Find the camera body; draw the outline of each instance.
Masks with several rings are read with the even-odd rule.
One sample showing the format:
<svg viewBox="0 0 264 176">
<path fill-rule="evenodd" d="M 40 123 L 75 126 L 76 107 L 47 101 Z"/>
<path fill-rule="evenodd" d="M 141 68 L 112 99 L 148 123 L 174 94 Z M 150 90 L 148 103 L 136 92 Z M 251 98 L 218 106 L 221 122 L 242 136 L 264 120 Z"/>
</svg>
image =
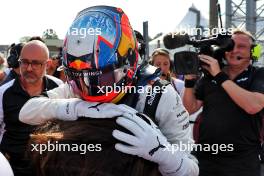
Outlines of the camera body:
<svg viewBox="0 0 264 176">
<path fill-rule="evenodd" d="M 233 50 L 234 46 L 234 42 L 231 38 L 231 35 L 222 33 L 212 37 L 199 40 L 191 40 L 187 34 L 183 35 L 173 34 L 169 34 L 164 37 L 164 43 L 165 47 L 169 49 L 173 49 L 177 48 L 178 52 L 174 53 L 174 64 L 175 70 L 177 74 L 197 74 L 204 71 L 201 66 L 201 65 L 205 63 L 200 62 L 199 57 L 198 59 L 198 54 L 203 54 L 208 55 L 218 60 L 220 67 L 224 65 L 223 59 L 225 54 L 225 52 Z"/>
</svg>

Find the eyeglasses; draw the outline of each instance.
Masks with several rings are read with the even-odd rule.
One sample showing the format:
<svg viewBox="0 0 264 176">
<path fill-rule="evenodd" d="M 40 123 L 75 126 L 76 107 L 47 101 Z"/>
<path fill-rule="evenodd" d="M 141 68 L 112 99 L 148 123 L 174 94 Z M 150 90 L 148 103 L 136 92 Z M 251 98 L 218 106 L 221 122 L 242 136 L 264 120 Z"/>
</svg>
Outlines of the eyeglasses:
<svg viewBox="0 0 264 176">
<path fill-rule="evenodd" d="M 42 62 L 34 61 L 30 62 L 24 59 L 19 59 L 18 61 L 21 67 L 26 68 L 28 68 L 29 65 L 31 65 L 31 68 L 35 70 L 41 69 L 44 64 L 48 62 L 46 61 Z"/>
</svg>

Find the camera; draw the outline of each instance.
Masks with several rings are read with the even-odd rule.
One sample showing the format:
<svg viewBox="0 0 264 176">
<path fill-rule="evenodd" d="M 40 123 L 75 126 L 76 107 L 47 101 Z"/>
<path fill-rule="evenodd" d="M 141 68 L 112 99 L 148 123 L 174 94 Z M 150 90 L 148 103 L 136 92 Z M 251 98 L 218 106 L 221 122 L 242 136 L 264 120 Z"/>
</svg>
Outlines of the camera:
<svg viewBox="0 0 264 176">
<path fill-rule="evenodd" d="M 225 52 L 233 50 L 234 46 L 234 42 L 231 38 L 231 35 L 226 33 L 221 33 L 209 38 L 205 38 L 200 40 L 191 39 L 187 33 L 183 35 L 178 33 L 170 33 L 163 37 L 164 46 L 168 49 L 174 49 L 178 50 L 174 54 L 174 67 L 177 74 L 197 74 L 202 71 L 205 72 L 200 65 L 205 64 L 201 62 L 198 57 L 198 54 L 203 54 L 208 55 L 218 60 L 220 67 L 224 65 L 223 59 L 225 54 Z"/>
</svg>

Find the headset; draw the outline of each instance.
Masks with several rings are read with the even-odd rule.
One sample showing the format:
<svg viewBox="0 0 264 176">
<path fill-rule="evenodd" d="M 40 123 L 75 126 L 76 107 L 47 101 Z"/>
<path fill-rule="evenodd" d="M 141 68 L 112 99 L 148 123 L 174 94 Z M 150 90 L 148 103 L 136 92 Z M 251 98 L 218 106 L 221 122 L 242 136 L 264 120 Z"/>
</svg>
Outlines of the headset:
<svg viewBox="0 0 264 176">
<path fill-rule="evenodd" d="M 261 55 L 262 48 L 260 44 L 256 44 L 255 41 L 254 37 L 253 39 L 253 44 L 251 46 L 250 52 L 250 56 L 255 63 L 256 60 L 257 62 L 260 57 Z"/>
<path fill-rule="evenodd" d="M 261 55 L 262 47 L 260 44 L 257 44 L 255 38 L 252 36 L 247 35 L 251 38 L 252 42 L 252 43 L 250 47 L 250 52 L 249 50 L 250 54 L 250 58 L 253 62 L 257 62 Z M 238 60 L 243 59 L 240 57 L 238 57 Z"/>
<path fill-rule="evenodd" d="M 19 63 L 18 60 L 20 56 L 21 51 L 24 45 L 24 43 L 22 43 L 16 44 L 15 43 L 11 44 L 11 45 L 8 50 L 9 50 L 9 55 L 7 59 L 8 66 L 11 68 L 17 68 L 19 67 Z"/>
</svg>

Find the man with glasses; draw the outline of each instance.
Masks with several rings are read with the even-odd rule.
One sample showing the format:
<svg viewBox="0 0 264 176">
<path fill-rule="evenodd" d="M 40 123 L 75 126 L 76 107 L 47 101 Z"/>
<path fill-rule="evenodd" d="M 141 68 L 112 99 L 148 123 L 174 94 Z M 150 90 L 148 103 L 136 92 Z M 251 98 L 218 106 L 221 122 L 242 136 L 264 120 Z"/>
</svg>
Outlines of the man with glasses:
<svg viewBox="0 0 264 176">
<path fill-rule="evenodd" d="M 31 97 L 36 96 L 40 94 L 44 91 L 52 89 L 58 86 L 62 81 L 54 77 L 46 75 L 46 64 L 49 56 L 49 52 L 47 46 L 40 41 L 34 40 L 27 43 L 22 49 L 21 54 L 19 59 L 20 69 L 20 76 L 10 81 L 4 85 L 0 87 L 0 96 L 1 100 L 0 107 L 0 124 L 2 127 L 5 123 L 5 128 L 0 130 L 0 142 L 1 140 L 0 148 L 1 152 L 6 156 L 10 163 L 15 175 L 33 175 L 32 169 L 30 167 L 30 162 L 25 157 L 25 153 L 30 133 L 31 133 L 35 126 L 33 126 L 20 122 L 18 118 L 19 112 L 22 107 Z"/>
</svg>

